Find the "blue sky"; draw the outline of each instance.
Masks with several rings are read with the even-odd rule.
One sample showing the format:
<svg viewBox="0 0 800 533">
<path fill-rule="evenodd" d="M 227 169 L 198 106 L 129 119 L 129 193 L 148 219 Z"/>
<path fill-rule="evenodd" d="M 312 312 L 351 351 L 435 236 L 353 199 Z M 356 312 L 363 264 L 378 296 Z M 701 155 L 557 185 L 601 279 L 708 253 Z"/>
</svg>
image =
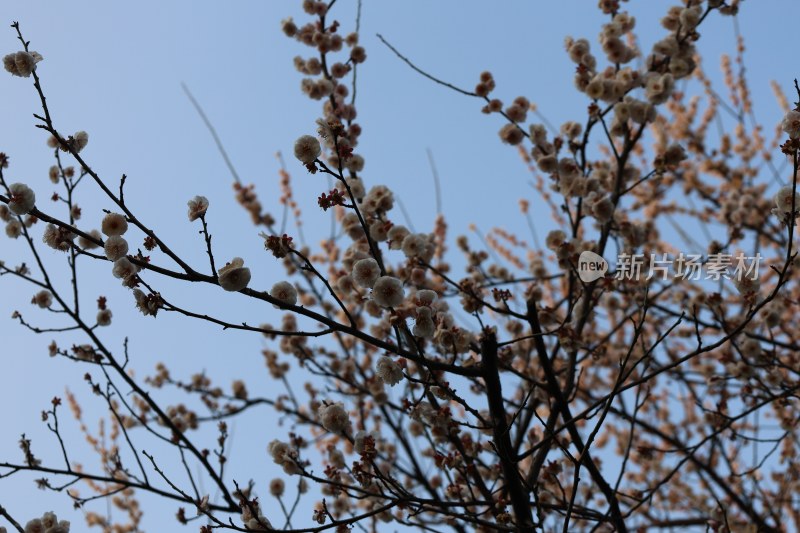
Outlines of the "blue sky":
<svg viewBox="0 0 800 533">
<path fill-rule="evenodd" d="M 279 265 L 264 253 L 256 231 L 233 198 L 230 177 L 209 136 L 180 88 L 181 81 L 189 85 L 216 127 L 244 183 L 254 182 L 266 207 L 279 215 L 276 151 L 284 151 L 306 222 L 306 236 L 311 245 L 326 234 L 327 219 L 317 211 L 316 198 L 326 187 L 323 177 L 310 175 L 290 157 L 294 138 L 313 131 L 320 107 L 301 95 L 291 58 L 308 50 L 280 34 L 279 21 L 288 16 L 305 21 L 299 2 L 54 2 L 6 0 L 3 24 L 18 20 L 26 37 L 45 59 L 38 68 L 56 126 L 64 133 L 85 129 L 91 136 L 85 159 L 113 185 L 124 172 L 128 177 L 126 195 L 132 208 L 182 255 L 197 265 L 204 265 L 202 241 L 186 218 L 186 201 L 198 193 L 210 198 L 209 222 L 220 261 L 239 255 L 253 268 L 254 284 L 266 287 L 283 278 Z M 530 237 L 516 205 L 520 197 L 533 200 L 539 228 L 550 227 L 544 210 L 537 210 L 528 172 L 514 150 L 499 143 L 500 119 L 480 114 L 481 102 L 448 91 L 412 72 L 375 39 L 378 32 L 426 71 L 471 90 L 482 70 L 491 69 L 497 82 L 496 96 L 508 101 L 519 95 L 528 96 L 553 123 L 584 118 L 587 99 L 572 88 L 572 69 L 561 44 L 566 35 L 596 39 L 602 20 L 593 0 L 480 2 L 468 0 L 386 2 L 365 0 L 361 24 L 368 60 L 358 71 L 358 122 L 365 128 L 359 149 L 367 161 L 363 175 L 368 184 L 388 184 L 402 200 L 418 231 L 429 230 L 435 215 L 435 198 L 425 149 L 432 149 L 442 181 L 443 205 L 453 235 L 466 232 L 470 222 L 485 230 L 497 225 Z M 88 306 L 99 294 L 107 296 L 116 320 L 103 337 L 118 350 L 124 337 L 130 336 L 132 365 L 139 376 L 151 372 L 156 361 L 167 361 L 177 377 L 206 367 L 227 387 L 233 377 L 248 375 L 252 392 L 269 387 L 259 350 L 263 342 L 257 335 L 219 330 L 167 315 L 154 320 L 137 315 L 130 296 L 103 265 L 88 265 L 83 299 Z M 33 336 L 8 319 L 15 308 L 35 322 L 51 319 L 28 304 L 33 289 L 4 279 L 0 280 L 0 361 L 2 365 L 0 457 L 19 459 L 18 433 L 34 436 L 34 450 L 46 460 L 58 461 L 57 450 L 39 420 L 39 412 L 67 387 L 88 399 L 82 366 L 46 357 L 50 336 Z M 758 117 L 770 131 L 781 116 L 768 84 L 773 78 L 788 89 L 795 75 L 796 24 L 800 3 L 774 0 L 744 3 L 739 23 L 747 43 L 746 61 Z M 47 199 L 54 190 L 46 175 L 52 162 L 45 135 L 33 126 L 39 103 L 30 81 L 0 75 L 0 149 L 11 156 L 8 179 L 27 183 L 36 191 L 40 209 L 56 209 Z M 237 423 L 233 467 L 258 477 L 262 487 L 276 473 L 264 450 L 267 442 L 282 435 L 271 412 L 264 409 Z M 164 282 L 164 293 L 195 309 L 205 309 L 234 320 L 277 323 L 280 314 L 230 294 Z M 28 479 L 1 480 L 0 502 L 23 521 L 51 508 L 79 525 L 83 519 L 63 498 L 38 491 Z M 718 79 L 718 57 L 733 46 L 733 20 L 715 15 L 702 28 L 701 50 L 709 73 Z M 656 22 L 673 2 L 650 0 L 630 2 L 645 50 L 665 33 Z M 84 227 L 97 227 L 108 202 L 87 185 L 80 200 Z M 150 507 L 146 501 L 145 530 L 163 530 L 157 517 L 172 516 L 174 505 Z M 0 235 L 0 259 L 15 263 L 23 256 L 22 243 L 10 240 Z M 352 28 L 356 4 L 351 0 L 338 0 L 335 15 L 347 32 Z M 11 28 L 0 31 L 0 50 L 4 54 L 20 48 Z M 92 456 L 76 454 L 90 468 Z M 64 426 L 74 426 L 65 412 Z M 70 428 L 69 439 L 81 438 Z"/>
</svg>

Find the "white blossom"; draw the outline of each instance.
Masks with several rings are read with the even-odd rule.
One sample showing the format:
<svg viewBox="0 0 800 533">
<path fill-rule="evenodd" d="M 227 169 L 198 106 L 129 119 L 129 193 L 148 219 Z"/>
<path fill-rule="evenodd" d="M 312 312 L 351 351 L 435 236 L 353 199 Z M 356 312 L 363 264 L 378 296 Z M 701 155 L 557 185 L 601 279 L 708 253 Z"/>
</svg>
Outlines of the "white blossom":
<svg viewBox="0 0 800 533">
<path fill-rule="evenodd" d="M 290 475 L 299 473 L 300 469 L 297 464 L 298 452 L 288 444 L 275 439 L 268 444 L 268 452 L 276 464 L 281 465 L 285 473 Z"/>
<path fill-rule="evenodd" d="M 781 126 L 782 130 L 788 134 L 790 138 L 795 139 L 800 137 L 800 111 L 792 109 L 787 113 L 782 121 Z"/>
<path fill-rule="evenodd" d="M 567 238 L 565 233 L 561 230 L 554 230 L 549 232 L 546 238 L 545 243 L 548 249 L 555 251 L 565 242 Z"/>
<path fill-rule="evenodd" d="M 5 227 L 5 232 L 8 237 L 13 239 L 17 239 L 22 233 L 23 225 L 17 220 L 10 220 Z"/>
<path fill-rule="evenodd" d="M 416 311 L 416 321 L 412 331 L 413 334 L 418 337 L 429 338 L 433 337 L 435 330 L 435 324 L 432 317 L 432 311 L 430 307 L 418 307 Z"/>
<path fill-rule="evenodd" d="M 207 197 L 197 195 L 191 200 L 187 201 L 188 209 L 188 217 L 190 221 L 193 221 L 204 216 L 209 206 L 209 203 Z"/>
<path fill-rule="evenodd" d="M 800 192 L 793 192 L 792 186 L 784 186 L 775 194 L 774 198 L 777 214 L 786 214 L 791 213 L 792 209 L 793 197 L 795 210 L 800 209 Z"/>
<path fill-rule="evenodd" d="M 396 307 L 402 304 L 404 297 L 404 291 L 402 282 L 397 278 L 390 276 L 382 276 L 376 280 L 373 287 L 372 294 L 374 300 L 376 304 L 382 307 Z"/>
<path fill-rule="evenodd" d="M 350 423 L 349 416 L 341 402 L 334 403 L 320 406 L 317 413 L 320 421 L 324 428 L 333 433 L 338 434 L 343 434 L 349 429 Z"/>
<path fill-rule="evenodd" d="M 403 373 L 401 367 L 393 360 L 389 357 L 385 356 L 380 358 L 376 366 L 376 375 L 385 383 L 393 386 L 400 382 L 403 378 Z"/>
<path fill-rule="evenodd" d="M 24 77 L 29 77 L 35 69 L 37 63 L 43 59 L 41 55 L 34 51 L 29 52 L 23 51 L 19 51 L 4 56 L 3 61 L 5 70 L 15 76 Z"/>
<path fill-rule="evenodd" d="M 427 235 L 419 233 L 417 234 L 410 234 L 403 239 L 402 246 L 402 250 L 406 257 L 411 258 L 419 258 L 425 261 L 429 261 L 434 252 L 434 248 Z"/>
<path fill-rule="evenodd" d="M 362 287 L 367 288 L 372 288 L 375 282 L 378 278 L 380 274 L 380 269 L 376 260 L 372 258 L 358 260 L 353 266 L 352 277 L 355 282 Z"/>
<path fill-rule="evenodd" d="M 24 533 L 44 533 L 45 531 L 44 526 L 40 518 L 36 518 L 27 522 L 24 529 Z"/>
<path fill-rule="evenodd" d="M 135 300 L 137 309 L 145 316 L 156 316 L 158 311 L 162 306 L 162 301 L 157 294 L 152 294 L 148 295 L 138 289 L 134 289 L 133 293 Z"/>
<path fill-rule="evenodd" d="M 363 199 L 362 208 L 366 213 L 384 212 L 384 213 L 389 211 L 393 208 L 394 202 L 394 197 L 392 191 L 384 185 L 378 185 L 372 187 Z"/>
<path fill-rule="evenodd" d="M 438 296 L 436 292 L 432 290 L 427 289 L 424 289 L 417 291 L 415 296 L 418 305 L 423 306 L 430 306 L 437 300 Z"/>
<path fill-rule="evenodd" d="M 661 75 L 652 72 L 652 75 L 648 78 L 645 86 L 646 96 L 649 101 L 654 104 L 660 104 L 665 102 L 671 95 L 674 87 L 674 77 L 669 73 Z"/>
<path fill-rule="evenodd" d="M 126 256 L 129 250 L 128 242 L 122 236 L 112 236 L 105 241 L 104 248 L 105 254 L 108 259 L 112 261 L 116 261 L 121 258 Z"/>
<path fill-rule="evenodd" d="M 249 268 L 244 267 L 244 260 L 238 257 L 237 256 L 223 267 L 219 269 L 218 276 L 219 285 L 226 291 L 239 291 L 245 288 L 248 284 L 251 278 L 251 273 Z"/>
<path fill-rule="evenodd" d="M 54 249 L 60 251 L 65 251 L 69 250 L 72 244 L 72 240 L 75 238 L 75 234 L 70 231 L 69 229 L 51 224 L 48 224 L 45 229 L 42 240 L 45 244 Z"/>
<path fill-rule="evenodd" d="M 292 305 L 297 305 L 297 291 L 295 287 L 292 283 L 286 281 L 282 281 L 274 284 L 270 291 L 270 296 L 285 304 Z"/>
<path fill-rule="evenodd" d="M 138 272 L 138 268 L 125 256 L 122 256 L 114 262 L 114 265 L 112 269 L 112 274 L 119 279 L 125 279 L 129 278 Z"/>
<path fill-rule="evenodd" d="M 20 183 L 14 183 L 8 187 L 10 194 L 10 200 L 8 203 L 8 207 L 10 211 L 17 215 L 24 215 L 29 213 L 34 208 L 35 202 L 35 195 L 34 191 L 24 184 Z"/>
<path fill-rule="evenodd" d="M 310 135 L 303 135 L 296 140 L 294 147 L 294 153 L 296 158 L 305 164 L 313 163 L 321 154 L 321 147 L 319 141 L 314 137 Z"/>
<path fill-rule="evenodd" d="M 81 235 L 78 239 L 78 244 L 82 249 L 87 250 L 94 249 L 99 246 L 93 241 Z M 102 235 L 98 230 L 94 229 L 87 234 L 97 240 L 102 240 Z"/>
<path fill-rule="evenodd" d="M 389 248 L 393 250 L 397 250 L 401 249 L 405 238 L 411 233 L 405 226 L 400 225 L 396 225 L 391 227 L 387 233 L 387 237 L 389 241 Z"/>
<path fill-rule="evenodd" d="M 109 237 L 116 236 L 120 236 L 125 234 L 128 228 L 128 224 L 126 218 L 120 214 L 114 212 L 106 214 L 101 223 L 101 229 L 104 234 Z"/>
<path fill-rule="evenodd" d="M 83 150 L 87 146 L 89 138 L 88 137 L 88 133 L 85 131 L 77 131 L 72 137 L 72 146 L 75 152 L 79 152 Z"/>
</svg>

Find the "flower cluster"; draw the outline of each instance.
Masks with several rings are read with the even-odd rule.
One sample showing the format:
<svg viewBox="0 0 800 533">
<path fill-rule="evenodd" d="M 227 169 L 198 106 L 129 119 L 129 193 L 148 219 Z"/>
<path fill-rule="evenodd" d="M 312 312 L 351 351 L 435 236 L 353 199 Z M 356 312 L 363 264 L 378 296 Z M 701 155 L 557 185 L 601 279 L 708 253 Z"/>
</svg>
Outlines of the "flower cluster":
<svg viewBox="0 0 800 533">
<path fill-rule="evenodd" d="M 268 446 L 268 452 L 274 462 L 282 467 L 285 473 L 290 475 L 302 472 L 299 465 L 299 452 L 290 445 L 276 439 L 271 441 Z"/>
<path fill-rule="evenodd" d="M 36 64 L 44 58 L 40 54 L 34 51 L 18 51 L 18 52 L 5 55 L 3 61 L 5 70 L 15 76 L 24 77 L 30 77 L 33 72 L 36 68 Z"/>
<path fill-rule="evenodd" d="M 51 512 L 46 512 L 39 518 L 34 519 L 27 522 L 24 527 L 24 533 L 69 533 L 70 529 L 70 522 L 65 520 L 59 521 L 55 513 Z M 5 533 L 6 528 L 0 528 L 0 533 Z"/>
</svg>

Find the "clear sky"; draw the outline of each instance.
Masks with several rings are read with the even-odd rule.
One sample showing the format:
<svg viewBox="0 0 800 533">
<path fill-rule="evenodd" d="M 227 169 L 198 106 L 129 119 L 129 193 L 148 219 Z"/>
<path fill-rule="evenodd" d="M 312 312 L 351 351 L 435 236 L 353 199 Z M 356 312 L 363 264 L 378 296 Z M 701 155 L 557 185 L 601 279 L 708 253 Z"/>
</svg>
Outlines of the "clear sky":
<svg viewBox="0 0 800 533">
<path fill-rule="evenodd" d="M 198 193 L 210 198 L 209 222 L 220 261 L 240 255 L 253 270 L 253 286 L 268 287 L 283 277 L 278 264 L 264 252 L 258 234 L 232 196 L 230 176 L 205 129 L 181 89 L 181 81 L 189 85 L 216 127 L 244 183 L 255 182 L 264 206 L 279 216 L 276 151 L 284 151 L 306 222 L 305 236 L 312 246 L 326 234 L 327 220 L 319 212 L 315 199 L 327 186 L 322 176 L 310 176 L 290 155 L 296 137 L 314 132 L 320 106 L 302 96 L 292 58 L 309 50 L 281 34 L 278 22 L 288 16 L 305 21 L 299 2 L 228 1 L 46 2 L 38 0 L 5 0 L 0 35 L 0 53 L 20 49 L 9 22 L 17 19 L 32 47 L 45 57 L 38 70 L 57 128 L 65 133 L 86 129 L 91 137 L 84 158 L 113 186 L 123 173 L 128 175 L 126 195 L 131 208 L 167 242 L 199 268 L 205 263 L 201 238 L 186 219 L 186 201 Z M 508 101 L 519 95 L 528 96 L 555 125 L 571 119 L 583 121 L 588 100 L 572 88 L 572 67 L 561 45 L 565 36 L 588 37 L 595 47 L 602 20 L 593 0 L 532 1 L 410 0 L 399 2 L 364 0 L 361 24 L 368 60 L 358 71 L 358 121 L 365 130 L 358 150 L 366 158 L 364 177 L 369 185 L 385 183 L 401 198 L 417 231 L 428 231 L 435 216 L 435 198 L 425 149 L 432 149 L 442 181 L 443 205 L 453 235 L 466 232 L 470 222 L 485 230 L 497 225 L 530 237 L 516 205 L 520 198 L 534 199 L 528 173 L 515 151 L 499 142 L 500 118 L 480 114 L 481 103 L 433 84 L 397 60 L 374 36 L 380 33 L 423 68 L 452 83 L 471 89 L 482 70 L 491 69 L 497 82 L 496 96 Z M 119 351 L 124 337 L 130 337 L 131 365 L 139 376 L 151 373 L 156 361 L 168 361 L 176 377 L 206 368 L 227 388 L 232 378 L 246 376 L 250 391 L 267 395 L 270 386 L 259 350 L 263 341 L 255 334 L 226 332 L 170 315 L 145 319 L 134 310 L 132 297 L 111 275 L 106 265 L 93 265 L 83 290 L 86 306 L 101 294 L 107 296 L 116 321 L 102 337 Z M 39 413 L 67 388 L 80 393 L 89 421 L 93 411 L 80 364 L 48 358 L 46 348 L 52 337 L 31 335 L 8 318 L 16 308 L 35 323 L 53 324 L 51 319 L 28 304 L 34 289 L 0 278 L 0 424 L 0 458 L 22 459 L 16 443 L 22 431 L 34 438 L 34 451 L 47 463 L 60 461 L 56 446 L 39 420 Z M 800 3 L 790 0 L 753 0 L 744 3 L 738 22 L 747 44 L 746 60 L 758 118 L 770 129 L 781 116 L 768 84 L 773 78 L 788 89 L 797 72 L 796 31 Z M 42 210 L 59 208 L 46 200 L 54 190 L 46 175 L 52 161 L 45 134 L 33 127 L 39 105 L 31 81 L 0 73 L 0 149 L 12 157 L 7 178 L 33 186 Z M 266 408 L 238 422 L 234 434 L 232 471 L 241 479 L 255 475 L 261 487 L 277 473 L 264 450 L 268 441 L 285 434 Z M 278 311 L 251 303 L 238 295 L 163 282 L 163 293 L 190 308 L 253 323 L 279 321 Z M 0 503 L 24 521 L 52 508 L 83 530 L 82 518 L 63 497 L 38 491 L 28 477 L 0 481 Z M 734 45 L 733 19 L 714 16 L 702 26 L 700 46 L 709 73 L 719 80 L 718 57 Z M 656 22 L 675 1 L 630 1 L 644 49 L 665 34 Z M 79 203 L 83 208 L 82 227 L 98 228 L 103 209 L 113 207 L 87 184 Z M 145 497 L 145 530 L 173 530 L 173 504 L 155 506 Z M 354 28 L 355 1 L 338 0 L 334 16 L 347 32 Z M 0 235 L 0 259 L 16 264 L 23 255 L 23 244 Z M 75 450 L 84 447 L 66 411 L 62 422 Z M 534 206 L 542 238 L 549 224 L 545 213 Z M 77 452 L 75 460 L 95 469 L 93 456 Z"/>
</svg>

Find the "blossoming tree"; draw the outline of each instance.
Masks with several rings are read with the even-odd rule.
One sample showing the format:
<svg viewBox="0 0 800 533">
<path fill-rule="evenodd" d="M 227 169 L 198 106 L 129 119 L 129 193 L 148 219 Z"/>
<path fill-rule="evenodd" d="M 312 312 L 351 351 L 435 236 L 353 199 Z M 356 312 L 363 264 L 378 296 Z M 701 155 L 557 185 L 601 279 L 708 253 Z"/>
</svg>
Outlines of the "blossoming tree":
<svg viewBox="0 0 800 533">
<path fill-rule="evenodd" d="M 752 105 L 746 80 L 724 62 L 730 99 L 722 99 L 700 66 L 695 47 L 704 20 L 737 15 L 737 0 L 685 0 L 662 18 L 663 35 L 649 51 L 638 47 L 634 21 L 619 0 L 601 0 L 598 7 L 606 17 L 597 45 L 584 38 L 567 38 L 566 55 L 575 65 L 574 88 L 586 96 L 586 110 L 557 130 L 528 119 L 534 107 L 525 96 L 502 102 L 491 72 L 481 73 L 474 88 L 460 88 L 423 71 L 385 40 L 398 59 L 432 81 L 480 102 L 483 112 L 501 120 L 500 141 L 516 147 L 535 179 L 535 194 L 519 204 L 526 215 L 532 203 L 550 210 L 557 226 L 540 249 L 499 227 L 477 246 L 465 236 L 450 240 L 444 214 L 425 232 L 412 232 L 397 214 L 391 184 L 367 183 L 355 104 L 356 72 L 368 58 L 356 32 L 349 33 L 337 20 L 335 2 L 304 0 L 304 22 L 285 19 L 281 31 L 307 48 L 293 64 L 303 75 L 302 92 L 321 105 L 320 118 L 294 144 L 295 163 L 281 172 L 282 199 L 289 206 L 316 204 L 331 215 L 337 231 L 314 247 L 298 244 L 264 209 L 253 186 L 235 180 L 234 193 L 264 241 L 264 255 L 282 263 L 287 278 L 269 287 L 254 286 L 251 268 L 241 257 L 217 258 L 210 228 L 214 202 L 198 195 L 188 201 L 188 218 L 200 231 L 207 261 L 190 265 L 151 224 L 152 214 L 125 199 L 126 177 L 115 183 L 92 170 L 87 132 L 64 133 L 48 107 L 43 59 L 17 22 L 12 27 L 21 45 L 3 59 L 6 72 L 31 81 L 41 105 L 35 116 L 54 157 L 48 178 L 59 188 L 57 209 L 45 206 L 34 182 L 17 181 L 8 155 L 0 152 L 0 214 L 7 237 L 27 244 L 27 258 L 1 257 L 1 282 L 26 284 L 33 289 L 32 306 L 53 312 L 53 327 L 18 311 L 13 317 L 27 332 L 55 334 L 49 354 L 83 365 L 93 398 L 66 397 L 74 416 L 82 420 L 81 402 L 98 400 L 107 412 L 107 435 L 86 437 L 101 463 L 94 471 L 72 462 L 58 396 L 42 417 L 60 454 L 39 456 L 47 444 L 20 437 L 21 456 L 0 459 L 0 483 L 9 484 L 20 472 L 37 472 L 39 485 L 86 509 L 87 524 L 105 531 L 139 531 L 139 499 L 151 494 L 175 505 L 176 521 L 204 531 L 389 531 L 620 531 L 695 527 L 717 531 L 777 531 L 800 527 L 794 495 L 798 488 L 798 368 L 795 221 L 800 204 L 797 188 L 800 111 L 776 90 L 786 114 L 771 140 L 747 118 Z M 249 390 L 242 379 L 220 386 L 212 370 L 175 378 L 166 364 L 144 379 L 131 370 L 127 347 L 107 343 L 102 329 L 118 327 L 105 297 L 88 310 L 80 290 L 86 263 L 100 263 L 130 291 L 131 305 L 156 320 L 166 314 L 269 338 L 263 353 L 270 379 L 261 390 Z M 230 422 L 266 403 L 290 422 L 288 435 L 263 442 L 264 453 L 250 464 L 271 461 L 286 475 L 272 478 L 226 470 Z M 180 294 L 159 289 L 165 280 L 214 288 L 216 297 L 256 300 L 282 317 L 278 325 L 243 323 L 180 303 Z M 50 511 L 34 519 L 17 517 L 4 489 L 0 514 L 16 531 L 62 533 L 71 527 Z M 288 171 L 324 176 L 332 185 L 316 199 L 292 197 Z M 102 192 L 104 217 L 84 220 L 77 199 L 90 187 Z M 675 217 L 717 231 L 703 241 L 672 228 Z M 91 509 L 98 499 L 111 499 L 123 513 L 115 521 Z M 710 134 L 711 123 L 733 119 L 733 133 Z M 678 82 L 697 86 L 691 100 L 675 87 Z M 789 172 L 781 172 L 773 161 L 788 158 Z M 701 245 L 697 256 L 682 253 L 687 245 Z"/>
</svg>

